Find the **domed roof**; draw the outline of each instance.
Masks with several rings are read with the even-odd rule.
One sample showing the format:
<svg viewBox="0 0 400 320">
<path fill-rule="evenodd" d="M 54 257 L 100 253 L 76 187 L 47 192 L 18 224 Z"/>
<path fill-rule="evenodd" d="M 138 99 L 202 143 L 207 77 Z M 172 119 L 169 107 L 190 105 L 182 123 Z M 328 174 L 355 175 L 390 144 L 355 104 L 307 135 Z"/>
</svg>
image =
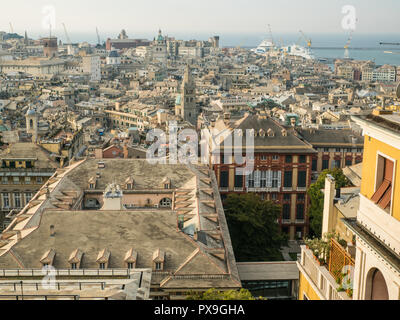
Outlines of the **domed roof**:
<svg viewBox="0 0 400 320">
<path fill-rule="evenodd" d="M 26 114 L 26 116 L 32 116 L 36 115 L 36 111 L 34 109 L 30 108 L 29 108 Z"/>
<path fill-rule="evenodd" d="M 158 33 L 157 41 L 164 41 L 164 36 L 163 38 L 162 33 L 160 29 L 159 31 L 159 35 Z"/>
</svg>

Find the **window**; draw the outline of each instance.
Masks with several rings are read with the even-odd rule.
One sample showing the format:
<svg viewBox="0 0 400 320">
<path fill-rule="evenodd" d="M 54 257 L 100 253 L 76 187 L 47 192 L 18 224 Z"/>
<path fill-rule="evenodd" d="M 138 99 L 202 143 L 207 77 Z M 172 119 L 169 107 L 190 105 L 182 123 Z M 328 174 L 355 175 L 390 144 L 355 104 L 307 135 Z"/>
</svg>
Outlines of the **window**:
<svg viewBox="0 0 400 320">
<path fill-rule="evenodd" d="M 324 148 L 324 152 L 329 152 L 331 150 L 328 148 Z"/>
<path fill-rule="evenodd" d="M 99 269 L 105 269 L 105 263 L 100 263 L 99 265 Z"/>
<path fill-rule="evenodd" d="M 76 270 L 77 268 L 77 263 L 71 263 L 71 269 Z"/>
<path fill-rule="evenodd" d="M 262 188 L 266 188 L 267 186 L 267 171 L 261 171 L 260 183 L 260 187 Z"/>
<path fill-rule="evenodd" d="M 383 209 L 389 208 L 391 202 L 392 190 L 392 184 L 394 163 L 390 160 L 379 155 L 378 159 L 377 170 L 376 191 L 374 195 L 372 196 L 371 200 L 377 204 Z"/>
<path fill-rule="evenodd" d="M 37 177 L 36 180 L 37 183 L 42 183 L 42 177 Z"/>
<path fill-rule="evenodd" d="M 296 219 L 299 220 L 304 220 L 304 204 L 298 204 L 296 210 L 297 208 L 296 213 Z"/>
<path fill-rule="evenodd" d="M 3 193 L 2 196 L 3 208 L 9 208 L 10 206 L 9 198 L 9 194 L 7 193 Z"/>
<path fill-rule="evenodd" d="M 267 160 L 267 156 L 265 155 L 263 155 L 259 158 L 263 161 L 266 161 Z"/>
<path fill-rule="evenodd" d="M 162 264 L 158 262 L 156 263 L 155 264 L 155 270 L 162 270 Z"/>
<path fill-rule="evenodd" d="M 291 200 L 291 194 L 285 193 L 283 197 L 283 201 L 288 202 L 292 201 Z"/>
<path fill-rule="evenodd" d="M 160 207 L 165 208 L 170 208 L 172 205 L 172 200 L 169 198 L 165 198 L 161 200 L 160 203 Z"/>
<path fill-rule="evenodd" d="M 290 215 L 291 217 L 291 208 L 290 204 L 285 204 L 283 205 L 283 209 L 282 216 L 283 220 L 289 220 L 291 219 Z"/>
<path fill-rule="evenodd" d="M 32 162 L 30 161 L 26 161 L 26 168 L 32 168 L 33 166 L 32 167 Z"/>
<path fill-rule="evenodd" d="M 300 155 L 299 158 L 299 163 L 306 163 L 306 156 L 304 155 Z"/>
<path fill-rule="evenodd" d="M 297 202 L 304 202 L 305 200 L 305 194 L 298 194 L 297 197 Z"/>
<path fill-rule="evenodd" d="M 243 176 L 242 174 L 238 174 L 238 172 L 236 172 L 235 179 L 235 188 L 243 188 Z"/>
<path fill-rule="evenodd" d="M 21 208 L 21 194 L 19 193 L 14 193 L 14 200 L 15 208 Z"/>
<path fill-rule="evenodd" d="M 25 200 L 27 204 L 32 198 L 32 193 L 25 193 Z"/>
<path fill-rule="evenodd" d="M 317 171 L 318 159 L 314 159 L 316 158 L 312 159 L 312 171 Z"/>
<path fill-rule="evenodd" d="M 229 172 L 227 171 L 221 171 L 220 174 L 220 187 L 223 188 L 227 188 L 228 186 Z"/>
<path fill-rule="evenodd" d="M 289 155 L 285 157 L 285 163 L 292 163 L 293 159 L 292 161 L 292 157 L 293 156 Z"/>
<path fill-rule="evenodd" d="M 345 163 L 346 166 L 351 166 L 353 162 L 352 158 L 346 158 Z"/>
<path fill-rule="evenodd" d="M 323 159 L 322 162 L 322 170 L 330 169 L 329 168 L 329 159 Z"/>
<path fill-rule="evenodd" d="M 95 189 L 95 186 L 92 182 L 89 186 L 90 189 Z"/>
<path fill-rule="evenodd" d="M 276 193 L 272 193 L 271 196 L 271 200 L 273 201 L 277 201 L 278 199 L 278 194 Z"/>
<path fill-rule="evenodd" d="M 337 152 L 341 152 L 341 148 L 336 148 L 335 151 Z"/>
<path fill-rule="evenodd" d="M 277 155 L 273 155 L 272 158 L 273 161 L 278 161 L 279 160 L 279 156 Z"/>
<path fill-rule="evenodd" d="M 255 183 L 254 182 L 254 177 L 255 175 L 254 170 L 248 177 L 248 188 L 254 188 Z"/>
<path fill-rule="evenodd" d="M 340 168 L 341 164 L 341 160 L 334 160 L 333 163 L 333 167 L 336 168 Z"/>
<path fill-rule="evenodd" d="M 284 176 L 284 187 L 287 188 L 291 188 L 292 186 L 293 175 L 292 171 L 285 171 Z"/>
<path fill-rule="evenodd" d="M 8 177 L 2 177 L 2 184 L 8 184 Z"/>
<path fill-rule="evenodd" d="M 128 269 L 134 269 L 134 263 L 129 262 L 127 265 L 128 267 Z"/>
<path fill-rule="evenodd" d="M 352 151 L 352 149 L 351 148 L 347 148 L 346 151 L 346 152 L 351 153 Z"/>
<path fill-rule="evenodd" d="M 19 181 L 19 177 L 13 177 L 13 183 L 15 184 L 19 184 L 20 180 Z"/>
<path fill-rule="evenodd" d="M 279 180 L 279 171 L 272 171 L 272 188 L 279 188 L 280 181 Z"/>
<path fill-rule="evenodd" d="M 31 177 L 25 177 L 25 178 L 24 181 L 25 179 L 25 184 L 31 184 Z"/>
<path fill-rule="evenodd" d="M 299 171 L 298 174 L 298 187 L 301 188 L 305 188 L 306 186 L 306 182 L 307 172 L 305 171 Z"/>
</svg>

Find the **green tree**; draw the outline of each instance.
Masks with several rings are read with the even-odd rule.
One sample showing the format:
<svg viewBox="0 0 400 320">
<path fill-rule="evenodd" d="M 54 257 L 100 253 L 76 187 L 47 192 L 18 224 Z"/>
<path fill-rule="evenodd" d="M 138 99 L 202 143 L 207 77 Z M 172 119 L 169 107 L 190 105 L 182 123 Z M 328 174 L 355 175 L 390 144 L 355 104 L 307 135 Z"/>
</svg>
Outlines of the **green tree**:
<svg viewBox="0 0 400 320">
<path fill-rule="evenodd" d="M 231 236 L 233 247 L 237 261 L 247 262 L 266 261 L 278 261 L 282 259 L 280 251 L 281 247 L 287 244 L 287 236 L 281 232 L 280 227 L 277 221 L 280 216 L 281 208 L 277 205 L 270 201 L 263 201 L 255 194 L 249 193 L 241 195 L 234 194 L 228 195 L 224 203 L 225 212 Z"/>
<path fill-rule="evenodd" d="M 343 173 L 342 169 L 338 168 L 328 170 L 324 170 L 319 176 L 317 181 L 309 187 L 308 193 L 310 197 L 310 207 L 309 211 L 310 225 L 310 233 L 311 237 L 321 238 L 322 230 L 322 220 L 324 204 L 324 195 L 321 190 L 325 188 L 325 180 L 327 175 L 331 175 L 335 179 L 336 183 L 336 189 L 342 188 L 348 186 L 350 183 L 346 176 Z"/>
<path fill-rule="evenodd" d="M 215 289 L 210 289 L 203 293 L 190 293 L 190 294 L 187 298 L 187 300 L 256 300 L 252 295 L 247 289 L 242 289 L 238 291 L 234 290 L 224 291 L 219 291 Z"/>
</svg>

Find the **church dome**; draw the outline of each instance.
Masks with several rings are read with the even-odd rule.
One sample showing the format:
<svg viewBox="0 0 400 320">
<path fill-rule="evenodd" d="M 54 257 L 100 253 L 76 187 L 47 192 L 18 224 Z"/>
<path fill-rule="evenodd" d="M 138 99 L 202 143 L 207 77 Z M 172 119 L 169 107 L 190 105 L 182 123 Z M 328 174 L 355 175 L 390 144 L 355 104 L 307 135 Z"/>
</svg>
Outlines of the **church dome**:
<svg viewBox="0 0 400 320">
<path fill-rule="evenodd" d="M 30 108 L 29 108 L 26 114 L 26 116 L 35 116 L 36 115 L 36 111 L 34 109 Z"/>
</svg>

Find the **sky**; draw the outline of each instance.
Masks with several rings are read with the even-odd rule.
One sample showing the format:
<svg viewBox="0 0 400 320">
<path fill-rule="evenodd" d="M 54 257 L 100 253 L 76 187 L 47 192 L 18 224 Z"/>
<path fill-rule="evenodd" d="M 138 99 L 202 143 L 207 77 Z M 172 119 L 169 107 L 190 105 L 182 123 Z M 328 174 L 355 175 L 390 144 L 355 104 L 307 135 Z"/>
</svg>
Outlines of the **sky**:
<svg viewBox="0 0 400 320">
<path fill-rule="evenodd" d="M 357 20 L 355 34 L 394 34 L 396 42 L 400 40 L 399 32 L 400 28 L 400 0 L 394 0 L 200 0 L 67 0 L 1 0 L 0 19 L 0 30 L 10 32 L 10 21 L 15 32 L 22 34 L 27 30 L 31 37 L 48 35 L 48 21 L 53 21 L 52 32 L 60 38 L 65 38 L 62 23 L 66 25 L 71 41 L 78 41 L 78 34 L 87 34 L 90 40 L 96 39 L 96 27 L 98 27 L 102 39 L 117 36 L 121 29 L 125 29 L 131 38 L 149 38 L 155 35 L 160 27 L 169 36 L 190 35 L 193 39 L 198 35 L 225 35 L 229 34 L 258 35 L 267 34 L 267 25 L 270 24 L 273 34 L 298 33 L 302 29 L 307 36 L 317 33 L 322 34 L 344 34 L 348 32 L 342 28 L 342 21 L 346 15 L 341 12 L 344 5 L 353 5 Z"/>
</svg>

